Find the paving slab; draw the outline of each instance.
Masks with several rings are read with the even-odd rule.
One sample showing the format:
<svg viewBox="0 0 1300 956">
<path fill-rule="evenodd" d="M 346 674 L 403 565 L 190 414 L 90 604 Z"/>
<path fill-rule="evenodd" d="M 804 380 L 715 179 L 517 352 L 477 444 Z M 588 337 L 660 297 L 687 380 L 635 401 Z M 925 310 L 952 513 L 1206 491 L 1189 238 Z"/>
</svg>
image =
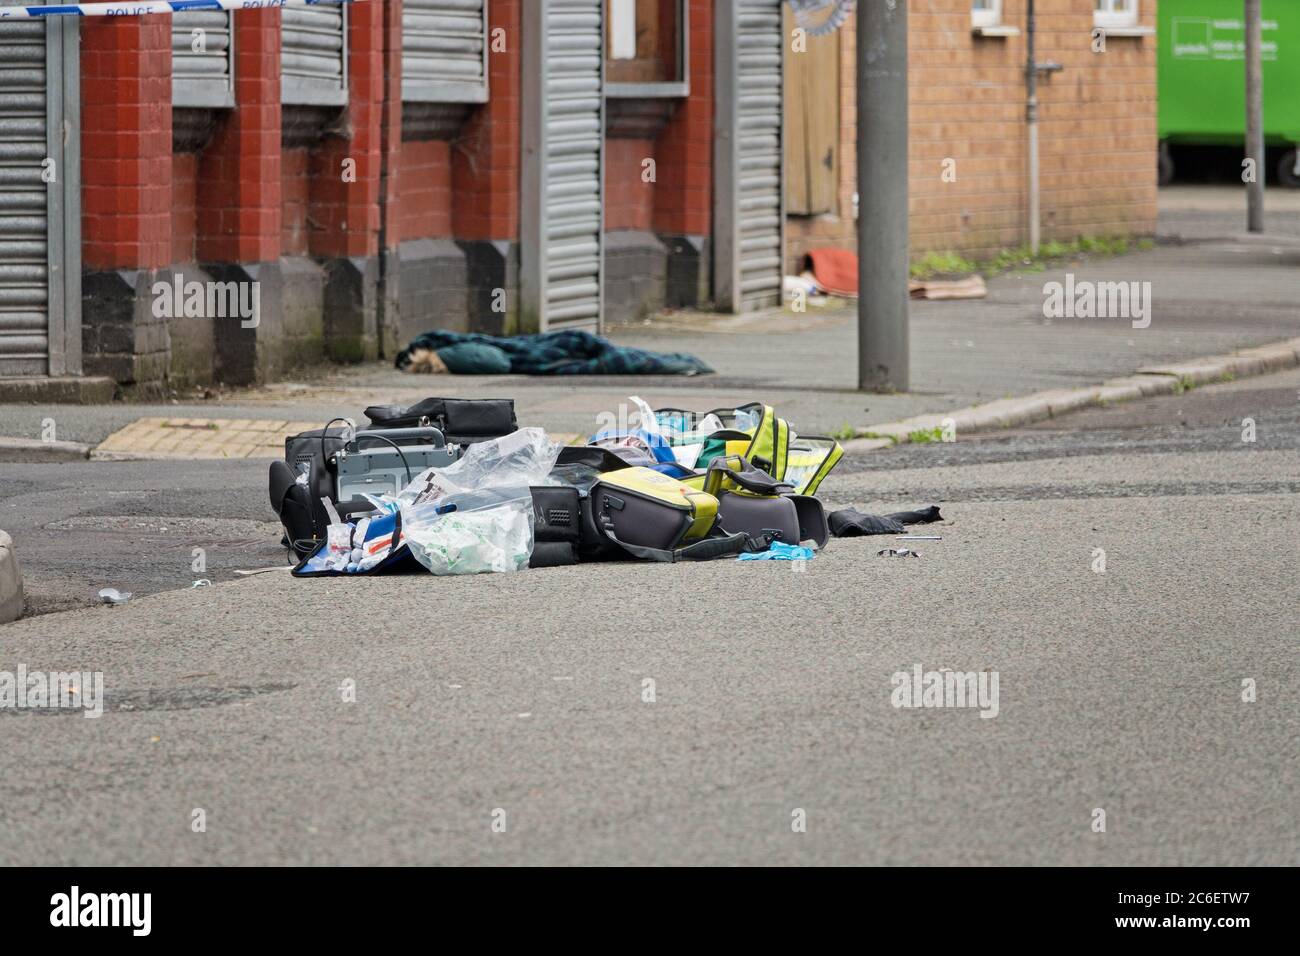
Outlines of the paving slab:
<svg viewBox="0 0 1300 956">
<path fill-rule="evenodd" d="M 243 458 L 283 458 L 285 438 L 320 426 L 324 424 L 309 421 L 293 422 L 277 419 L 272 420 L 175 417 L 140 417 L 108 436 L 93 449 L 91 457 L 100 460 L 179 459 L 193 460 Z"/>
</svg>

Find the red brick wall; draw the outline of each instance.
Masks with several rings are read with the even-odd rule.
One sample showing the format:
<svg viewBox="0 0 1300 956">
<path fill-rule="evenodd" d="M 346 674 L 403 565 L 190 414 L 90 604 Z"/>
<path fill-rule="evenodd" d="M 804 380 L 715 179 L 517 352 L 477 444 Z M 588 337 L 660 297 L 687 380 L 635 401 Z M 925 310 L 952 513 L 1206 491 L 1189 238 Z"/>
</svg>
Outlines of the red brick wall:
<svg viewBox="0 0 1300 956">
<path fill-rule="evenodd" d="M 139 17 L 89 18 L 81 25 L 82 221 L 84 266 L 89 269 L 159 268 L 171 261 L 171 22 L 168 16 Z"/>
<path fill-rule="evenodd" d="M 281 238 L 281 256 L 306 256 L 309 252 L 309 231 L 308 218 L 310 203 L 309 154 L 306 148 L 283 149 L 281 160 L 282 227 Z"/>
<path fill-rule="evenodd" d="M 402 126 L 401 78 L 402 18 L 403 0 L 387 0 L 384 4 L 383 39 L 383 76 L 384 92 L 380 128 L 381 175 L 380 186 L 380 219 L 386 249 L 394 249 L 402 240 L 399 218 L 403 183 L 401 174 Z M 447 178 L 451 174 L 448 165 Z"/>
<path fill-rule="evenodd" d="M 678 107 L 658 141 L 656 150 L 657 172 L 653 226 L 656 231 L 667 234 L 707 235 L 712 229 L 713 123 L 713 0 L 691 0 L 689 10 L 690 22 L 690 95 Z"/>
<path fill-rule="evenodd" d="M 490 101 L 474 113 L 463 128 L 453 156 L 452 173 L 453 195 L 453 217 L 456 237 L 469 240 L 515 240 L 519 233 L 520 109 L 521 0 L 493 0 L 490 4 L 490 31 L 504 30 L 506 46 L 505 52 L 489 52 Z"/>
<path fill-rule="evenodd" d="M 608 139 L 605 148 L 605 194 L 604 227 L 607 231 L 620 230 L 637 230 L 648 231 L 653 228 L 656 182 L 646 182 L 643 177 L 643 162 L 655 158 L 655 141 L 647 139 Z"/>
<path fill-rule="evenodd" d="M 193 153 L 177 153 L 172 156 L 171 196 L 171 262 L 180 264 L 194 262 L 196 251 L 197 211 L 197 180 L 198 156 Z"/>
<path fill-rule="evenodd" d="M 951 249 L 976 257 L 1027 242 L 1027 169 L 1024 115 L 1024 36 L 996 38 L 971 35 L 969 0 L 933 0 L 909 6 L 909 170 L 911 247 L 914 255 Z M 1040 129 L 1042 238 L 1067 240 L 1082 235 L 1154 233 L 1156 212 L 1156 37 L 1109 37 L 1105 54 L 1091 53 L 1092 4 L 1075 0 L 1037 0 L 1037 58 L 1059 61 L 1065 70 L 1040 81 Z M 841 157 L 839 216 L 789 219 L 787 265 L 794 268 L 805 249 L 822 245 L 856 246 L 856 228 L 850 204 L 856 177 L 855 40 L 851 22 L 842 33 Z M 1024 29 L 1026 0 L 1004 0 L 1003 23 Z M 1155 26 L 1155 0 L 1140 3 L 1141 24 Z M 956 182 L 942 181 L 943 160 L 956 159 Z"/>
<path fill-rule="evenodd" d="M 279 9 L 243 10 L 235 15 L 236 83 L 237 109 L 229 112 L 199 162 L 198 255 L 201 261 L 249 263 L 273 261 L 280 255 L 281 232 L 280 57 L 280 13 Z"/>
<path fill-rule="evenodd" d="M 312 184 L 310 216 L 313 224 L 309 242 L 313 256 L 375 256 L 379 249 L 379 200 L 384 82 L 384 12 L 382 2 L 353 3 L 348 12 L 349 98 L 347 118 L 351 139 L 328 137 L 311 155 Z M 344 160 L 355 161 L 355 182 L 344 180 Z"/>
<path fill-rule="evenodd" d="M 1091 14 L 1066 0 L 1041 0 L 1039 21 L 1046 46 L 1044 57 L 1061 62 L 1066 69 L 1040 84 L 1041 150 L 1041 182 L 1044 237 L 1049 238 L 1125 233 L 1154 234 L 1157 211 L 1157 125 L 1156 36 L 1131 38 L 1109 37 L 1103 55 L 1090 52 Z M 1155 26 L 1156 0 L 1140 3 L 1141 22 L 1150 28 Z"/>
<path fill-rule="evenodd" d="M 401 142 L 400 157 L 401 195 L 395 205 L 397 241 L 427 238 L 444 238 L 452 235 L 451 165 L 450 143 L 444 141 Z"/>
<path fill-rule="evenodd" d="M 969 32 L 969 4 L 948 0 L 935 12 L 915 11 L 910 19 L 910 172 L 913 250 L 952 248 L 982 251 L 1021 244 L 1027 239 L 1027 173 L 1023 66 L 1025 53 L 1024 36 L 1003 39 L 972 37 Z M 1155 38 L 1111 38 L 1104 54 L 1091 53 L 1092 5 L 1068 0 L 1038 0 L 1037 58 L 1061 62 L 1065 70 L 1040 80 L 1041 191 L 1043 238 L 1155 231 Z M 1006 0 L 1003 22 L 1024 28 L 1025 0 Z M 956 182 L 941 181 L 943 159 L 956 159 Z M 1154 1 L 1140 4 L 1144 23 L 1154 25 Z"/>
</svg>

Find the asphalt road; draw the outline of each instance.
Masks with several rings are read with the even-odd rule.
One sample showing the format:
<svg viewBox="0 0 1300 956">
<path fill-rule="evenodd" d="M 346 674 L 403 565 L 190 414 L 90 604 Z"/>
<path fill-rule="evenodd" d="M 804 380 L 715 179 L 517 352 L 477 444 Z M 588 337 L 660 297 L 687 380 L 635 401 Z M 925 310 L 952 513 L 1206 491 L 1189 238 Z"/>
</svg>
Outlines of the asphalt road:
<svg viewBox="0 0 1300 956">
<path fill-rule="evenodd" d="M 1300 579 L 1300 375 L 1292 372 L 1079 416 L 994 439 L 907 448 L 844 464 L 824 489 L 831 502 L 879 510 L 940 502 L 947 518 L 916 559 L 876 557 L 889 538 L 838 540 L 797 574 L 790 565 L 723 561 L 691 566 L 614 564 L 457 579 L 292 580 L 278 573 L 224 583 L 226 564 L 263 564 L 275 549 L 234 543 L 259 537 L 260 467 L 172 464 L 163 481 L 134 465 L 5 466 L 8 512 L 32 516 L 14 532 L 34 578 L 86 589 L 112 549 L 116 585 L 141 591 L 189 583 L 191 543 L 206 540 L 212 588 L 164 591 L 120 606 L 47 614 L 0 628 L 0 669 L 102 670 L 105 716 L 0 709 L 0 863 L 349 863 L 1294 864 L 1299 862 L 1297 584 Z M 919 666 L 999 674 L 998 716 L 985 720 L 972 708 L 894 708 L 891 675 Z M 216 526 L 200 530 L 179 521 L 197 499 Z M 146 524 L 102 529 L 93 511 Z M 1257 419 L 1257 442 L 1241 442 L 1241 417 Z M 84 511 L 96 488 L 118 497 Z M 170 546 L 147 560 L 137 553 L 164 539 Z M 1253 679 L 1258 699 L 1243 702 L 1243 679 Z M 1096 809 L 1106 811 L 1106 832 L 1093 832 Z"/>
</svg>

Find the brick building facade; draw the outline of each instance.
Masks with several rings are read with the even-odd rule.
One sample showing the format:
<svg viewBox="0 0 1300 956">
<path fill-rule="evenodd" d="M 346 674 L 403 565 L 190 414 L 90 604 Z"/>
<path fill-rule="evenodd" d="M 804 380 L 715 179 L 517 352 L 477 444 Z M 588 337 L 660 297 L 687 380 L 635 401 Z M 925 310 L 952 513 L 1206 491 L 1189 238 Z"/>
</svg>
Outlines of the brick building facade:
<svg viewBox="0 0 1300 956">
<path fill-rule="evenodd" d="M 411 100 L 405 93 L 403 0 L 366 0 L 347 7 L 346 96 L 341 106 L 287 100 L 280 9 L 240 11 L 233 16 L 232 102 L 223 106 L 183 106 L 174 98 L 172 57 L 188 40 L 179 17 L 88 18 L 82 25 L 84 309 L 86 371 L 130 384 L 244 382 L 268 379 L 324 358 L 348 361 L 392 355 L 417 333 L 433 327 L 504 333 L 528 329 L 519 314 L 523 84 L 526 0 L 424 0 L 422 7 L 451 16 L 482 10 L 483 97 Z M 642 96 L 634 82 L 622 96 L 610 88 L 603 166 L 605 314 L 617 322 L 669 304 L 695 306 L 707 303 L 713 130 L 711 22 L 714 0 L 653 0 L 642 7 L 670 7 L 671 46 L 688 27 L 695 42 L 666 89 Z M 233 322 L 159 318 L 150 311 L 152 285 L 180 276 L 180 282 L 258 282 L 262 309 L 256 329 Z M 600 8 L 599 0 L 578 1 L 576 7 Z"/>
<path fill-rule="evenodd" d="M 0 323 L 0 372 L 36 368 L 48 340 L 50 370 L 77 364 L 55 360 L 56 338 L 82 354 L 84 371 L 136 387 L 269 380 L 323 359 L 350 361 L 392 356 L 420 331 L 436 327 L 504 333 L 632 320 L 666 306 L 743 310 L 779 304 L 782 277 L 812 245 L 854 243 L 854 24 L 796 51 L 790 13 L 781 0 L 362 0 L 351 5 L 68 20 L 74 60 L 64 82 L 80 88 L 80 225 L 64 224 L 81 282 L 65 317 L 28 309 Z M 911 0 L 912 245 L 914 252 L 951 249 L 977 253 L 1025 241 L 1023 0 Z M 1061 63 L 1042 83 L 1043 237 L 1152 232 L 1155 218 L 1155 44 L 1138 29 L 1110 37 L 1104 55 L 1090 51 L 1094 0 L 1038 0 L 1040 60 Z M 261 310 L 253 323 L 212 315 L 159 314 L 159 283 L 258 289 Z M 0 25 L 0 41 L 34 63 L 43 58 L 38 27 Z M 0 304 L 45 297 L 36 287 L 7 292 L 0 274 Z M 973 31 L 974 6 L 997 8 L 998 23 Z M 1154 0 L 1141 0 L 1139 28 L 1154 22 Z M 944 159 L 956 160 L 956 181 L 941 178 Z"/>
<path fill-rule="evenodd" d="M 982 4 L 997 11 L 997 18 L 978 28 L 971 0 L 930 0 L 909 5 L 910 242 L 914 258 L 929 252 L 958 251 L 975 258 L 1028 241 L 1028 184 L 1025 118 L 1025 0 Z M 1039 73 L 1042 234 L 1044 240 L 1109 235 L 1151 235 L 1156 227 L 1156 0 L 1139 0 L 1132 23 L 1099 20 L 1106 32 L 1104 52 L 1093 52 L 1097 16 L 1093 0 L 1036 0 L 1036 60 L 1060 65 L 1060 71 Z M 818 41 L 834 58 L 836 102 L 833 141 L 838 149 L 833 207 L 810 215 L 792 216 L 788 227 L 787 268 L 797 269 L 807 249 L 828 245 L 855 247 L 856 35 L 852 19 L 834 38 Z M 954 160 L 955 179 L 943 177 L 947 159 Z"/>
</svg>

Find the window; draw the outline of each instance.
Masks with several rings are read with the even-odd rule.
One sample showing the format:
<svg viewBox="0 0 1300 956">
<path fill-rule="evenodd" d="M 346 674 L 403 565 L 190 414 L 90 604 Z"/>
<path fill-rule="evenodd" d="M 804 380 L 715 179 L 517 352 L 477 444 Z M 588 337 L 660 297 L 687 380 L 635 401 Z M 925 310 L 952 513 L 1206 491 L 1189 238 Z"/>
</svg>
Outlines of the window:
<svg viewBox="0 0 1300 956">
<path fill-rule="evenodd" d="M 1002 13 L 1002 0 L 972 0 L 971 17 L 972 27 L 979 28 L 996 26 L 1001 23 Z"/>
<path fill-rule="evenodd" d="M 682 96 L 688 94 L 686 66 L 687 52 L 687 0 L 606 0 L 606 73 L 607 93 L 612 96 Z"/>
<path fill-rule="evenodd" d="M 1120 28 L 1136 26 L 1138 21 L 1138 0 L 1094 0 L 1094 26 L 1105 28 Z"/>
</svg>

